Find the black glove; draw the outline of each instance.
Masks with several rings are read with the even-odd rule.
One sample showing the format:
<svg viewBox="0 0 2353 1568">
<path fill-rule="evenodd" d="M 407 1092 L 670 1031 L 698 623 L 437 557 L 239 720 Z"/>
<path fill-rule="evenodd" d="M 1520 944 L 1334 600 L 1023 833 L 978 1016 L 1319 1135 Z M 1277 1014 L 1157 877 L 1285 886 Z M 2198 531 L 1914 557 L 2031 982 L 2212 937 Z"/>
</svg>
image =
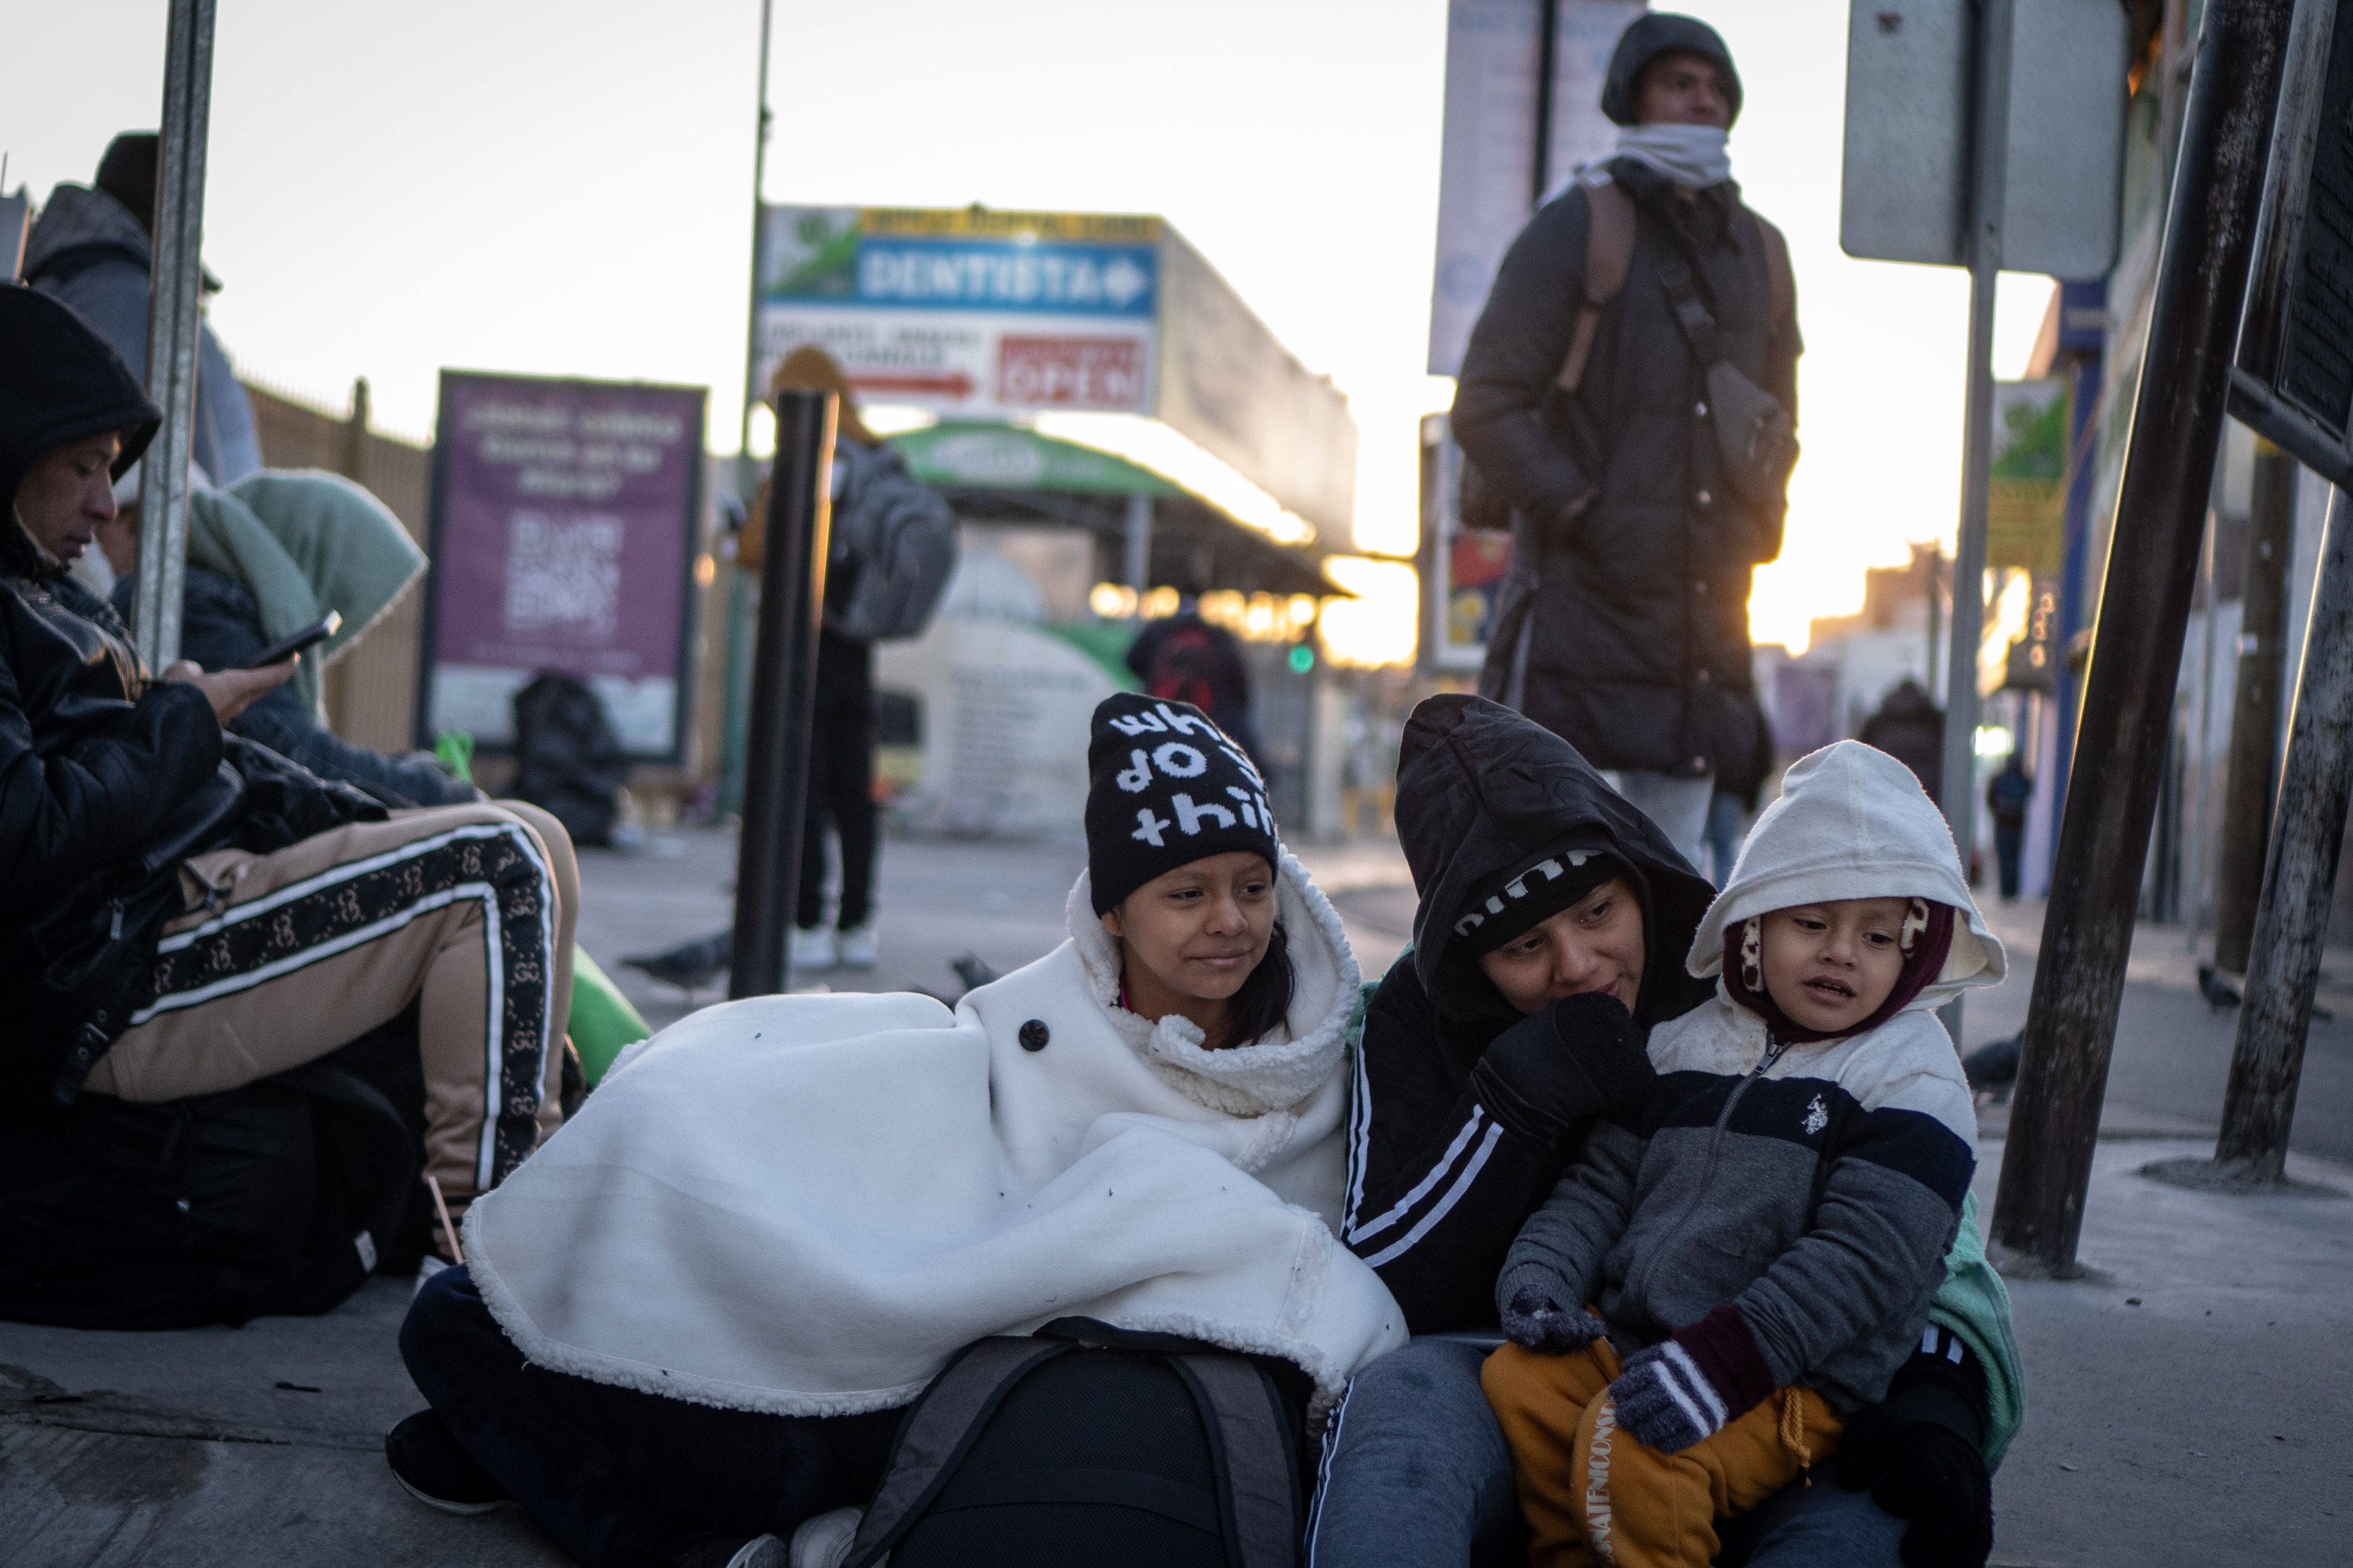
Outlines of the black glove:
<svg viewBox="0 0 2353 1568">
<path fill-rule="evenodd" d="M 1598 992 L 1568 996 L 1512 1026 L 1493 1042 L 1472 1073 L 1491 1110 L 1531 1135 L 1552 1142 L 1566 1136 L 1581 1137 L 1595 1117 L 1631 1111 L 1646 1100 L 1657 1082 L 1647 1055 L 1646 1033 L 1618 1001 Z"/>
<path fill-rule="evenodd" d="M 1607 1326 L 1598 1316 L 1584 1309 L 1562 1309 L 1536 1286 L 1525 1286 L 1516 1290 L 1500 1319 L 1504 1332 L 1513 1343 L 1536 1353 L 1556 1356 L 1571 1353 L 1585 1347 L 1605 1334 Z"/>
<path fill-rule="evenodd" d="M 1989 1476 L 1978 1447 L 1948 1427 L 1926 1420 L 1897 1426 L 1884 1405 L 1873 1405 L 1857 1412 L 1844 1429 L 1837 1457 L 1838 1479 L 1847 1490 L 1870 1490 L 1874 1502 L 1886 1512 L 1909 1522 L 1900 1546 L 1905 1568 L 1983 1568 L 1990 1551 L 1993 1521 Z"/>
</svg>

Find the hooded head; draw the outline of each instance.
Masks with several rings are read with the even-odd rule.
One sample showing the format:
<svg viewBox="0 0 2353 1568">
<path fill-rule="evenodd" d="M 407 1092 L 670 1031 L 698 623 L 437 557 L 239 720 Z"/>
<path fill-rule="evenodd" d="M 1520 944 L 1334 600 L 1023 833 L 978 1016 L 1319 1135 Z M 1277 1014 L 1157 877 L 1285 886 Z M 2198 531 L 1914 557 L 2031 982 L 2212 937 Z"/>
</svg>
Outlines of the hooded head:
<svg viewBox="0 0 2353 1568">
<path fill-rule="evenodd" d="M 1705 994 L 1677 976 L 1672 958 L 1684 948 L 1713 893 L 1658 827 L 1614 790 L 1567 742 L 1505 707 L 1482 698 L 1448 694 L 1423 700 L 1408 721 L 1401 745 L 1396 820 L 1419 898 L 1414 927 L 1416 970 L 1425 990 L 1440 1001 L 1440 971 L 1479 974 L 1468 960 L 1555 913 L 1613 874 L 1626 876 L 1644 907 L 1648 961 L 1634 1014 L 1649 1022 L 1676 1015 Z"/>
<path fill-rule="evenodd" d="M 0 507 L 11 514 L 0 530 L 0 568 L 30 574 L 43 569 L 38 552 L 13 515 L 19 489 L 36 463 L 59 447 L 94 436 L 119 431 L 122 444 L 111 469 L 118 478 L 141 456 L 163 418 L 113 348 L 77 310 L 52 297 L 27 287 L 0 285 Z"/>
<path fill-rule="evenodd" d="M 1687 966 L 1692 975 L 1707 979 L 1723 973 L 1727 947 L 1752 919 L 1795 905 L 1848 900 L 1906 898 L 1927 907 L 1914 960 L 1934 956 L 1940 934 L 1950 932 L 1935 973 L 1908 973 L 1897 994 L 1917 983 L 1915 990 L 1883 1012 L 1935 1008 L 1967 988 L 1999 984 L 2007 973 L 2005 951 L 1985 924 L 1966 884 L 1949 827 L 1908 767 L 1862 742 L 1843 741 L 1803 757 L 1785 775 L 1780 796 L 1761 815 L 1744 845 L 1728 883 L 1707 911 L 1690 947 Z M 1952 911 L 1938 919 L 1936 905 Z"/>
<path fill-rule="evenodd" d="M 1736 121 L 1742 100 L 1742 84 L 1726 46 L 1715 28 L 1694 17 L 1671 13 L 1647 13 L 1632 22 L 1620 36 L 1608 67 L 1600 103 L 1605 117 L 1620 127 L 1631 127 L 1639 122 L 1641 76 L 1652 62 L 1668 54 L 1693 54 L 1711 60 L 1723 73 L 1733 121 Z"/>
</svg>

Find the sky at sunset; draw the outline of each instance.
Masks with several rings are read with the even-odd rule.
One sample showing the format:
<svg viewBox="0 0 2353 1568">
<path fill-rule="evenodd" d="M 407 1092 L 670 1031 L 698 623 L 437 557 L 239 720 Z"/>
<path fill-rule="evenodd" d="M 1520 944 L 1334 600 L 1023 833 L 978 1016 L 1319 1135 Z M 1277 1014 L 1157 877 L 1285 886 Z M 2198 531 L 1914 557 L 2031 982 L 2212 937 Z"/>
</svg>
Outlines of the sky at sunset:
<svg viewBox="0 0 2353 1568">
<path fill-rule="evenodd" d="M 245 374 L 336 406 L 365 374 L 382 426 L 416 437 L 429 431 L 440 366 L 710 384 L 714 446 L 733 448 L 743 374 L 758 0 L 681 0 L 662 8 L 596 0 L 414 0 L 396 8 L 233 0 L 220 8 L 205 258 L 225 284 L 213 323 Z M 776 202 L 1158 213 L 1176 224 L 1302 361 L 1348 393 L 1361 432 L 1356 542 L 1369 552 L 1411 550 L 1417 419 L 1448 403 L 1451 384 L 1424 375 L 1442 103 L 1445 7 L 1436 0 L 1198 0 L 1187 6 L 1039 0 L 986 7 L 932 0 L 831 6 L 777 0 L 766 195 Z M 1784 560 L 1760 574 L 1751 617 L 1760 640 L 1802 639 L 1808 617 L 1853 607 L 1865 565 L 1902 561 L 1906 540 L 1951 535 L 1957 494 L 1967 280 L 1958 271 L 1851 261 L 1836 248 L 1845 18 L 1841 0 L 1721 0 L 1688 5 L 1727 37 L 1747 90 L 1731 153 L 1746 197 L 1790 237 L 1805 338 L 1799 468 Z M 10 6 L 0 26 L 13 83 L 0 114 L 6 189 L 88 180 L 111 133 L 157 123 L 166 9 L 160 0 L 79 0 L 74 6 Z M 2000 297 L 1996 369 L 2019 374 L 2046 303 L 2046 279 L 2007 278 Z"/>
</svg>

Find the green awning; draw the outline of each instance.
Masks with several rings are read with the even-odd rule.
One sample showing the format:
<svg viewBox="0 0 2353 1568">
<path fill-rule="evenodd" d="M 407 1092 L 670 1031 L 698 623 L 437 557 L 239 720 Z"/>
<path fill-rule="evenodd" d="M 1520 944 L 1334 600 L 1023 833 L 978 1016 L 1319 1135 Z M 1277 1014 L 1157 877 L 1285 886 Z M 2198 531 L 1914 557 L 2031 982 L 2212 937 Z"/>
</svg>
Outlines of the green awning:
<svg viewBox="0 0 2353 1568">
<path fill-rule="evenodd" d="M 1098 495 L 1180 496 L 1187 492 L 1160 475 L 1112 454 L 1010 425 L 973 422 L 944 422 L 890 438 L 919 480 L 940 487 Z"/>
</svg>

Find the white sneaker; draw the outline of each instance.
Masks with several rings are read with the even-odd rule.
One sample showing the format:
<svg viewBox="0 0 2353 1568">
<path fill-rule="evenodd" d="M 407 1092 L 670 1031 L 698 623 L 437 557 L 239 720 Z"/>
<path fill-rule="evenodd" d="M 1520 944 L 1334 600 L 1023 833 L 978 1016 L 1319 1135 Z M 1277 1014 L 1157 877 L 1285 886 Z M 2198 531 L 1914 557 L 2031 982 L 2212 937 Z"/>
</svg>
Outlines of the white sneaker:
<svg viewBox="0 0 2353 1568">
<path fill-rule="evenodd" d="M 863 1516 L 862 1508 L 846 1507 L 805 1520 L 797 1529 L 790 1542 L 789 1568 L 839 1568 L 846 1560 Z"/>
<path fill-rule="evenodd" d="M 790 949 L 791 967 L 795 972 L 830 969 L 836 965 L 837 956 L 835 932 L 828 925 L 812 929 L 796 928 L 791 939 Z"/>
<path fill-rule="evenodd" d="M 880 958 L 873 924 L 871 921 L 859 927 L 842 931 L 839 934 L 838 962 L 841 967 L 859 970 L 870 970 L 877 966 Z"/>
</svg>

